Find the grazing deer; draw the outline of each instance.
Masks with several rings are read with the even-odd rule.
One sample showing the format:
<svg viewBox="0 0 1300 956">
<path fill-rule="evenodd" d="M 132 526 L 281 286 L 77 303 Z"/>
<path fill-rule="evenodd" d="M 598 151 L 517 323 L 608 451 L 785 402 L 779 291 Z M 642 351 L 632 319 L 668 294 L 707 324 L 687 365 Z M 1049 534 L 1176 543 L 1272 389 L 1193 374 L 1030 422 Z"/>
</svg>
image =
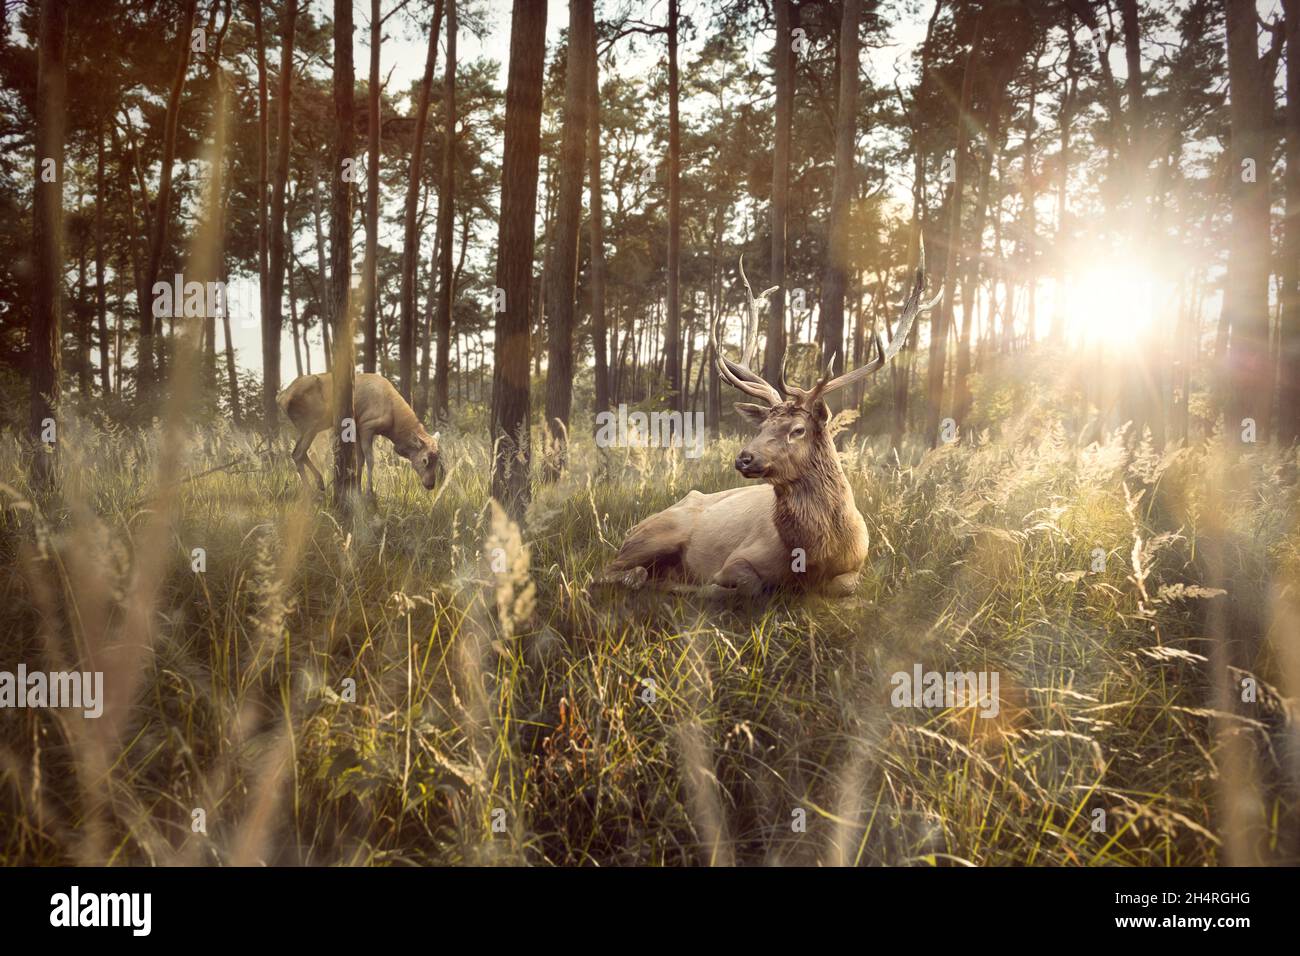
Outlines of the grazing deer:
<svg viewBox="0 0 1300 956">
<path fill-rule="evenodd" d="M 832 379 L 828 369 L 810 390 L 786 384 L 783 373 L 777 388 L 749 369 L 758 344 L 758 302 L 740 265 L 750 308 L 740 363 L 729 361 L 719 349 L 712 326 L 709 339 L 723 380 L 764 404 L 735 403 L 738 411 L 760 429 L 735 458 L 735 467 L 744 477 L 761 479 L 764 484 L 744 486 L 712 494 L 693 491 L 675 505 L 638 523 L 631 531 L 600 580 L 639 588 L 651 576 L 706 585 L 712 594 L 742 593 L 750 596 L 765 589 L 798 584 L 834 596 L 848 596 L 856 590 L 868 547 L 868 532 L 827 427 L 831 416 L 824 397 L 878 371 L 897 356 L 918 313 L 933 308 L 940 298 L 921 302 L 925 279 L 923 248 L 916 269 L 914 285 L 887 350 L 874 332 L 875 360 Z"/>
<path fill-rule="evenodd" d="M 353 397 L 357 439 L 369 478 L 369 491 L 373 496 L 373 442 L 376 435 L 389 438 L 398 454 L 409 460 L 425 489 L 431 489 L 436 485 L 439 460 L 439 433 L 428 434 L 409 405 L 387 379 L 375 373 L 362 373 L 355 376 Z M 305 469 L 310 469 L 320 490 L 324 488 L 323 478 L 310 459 L 309 450 L 313 440 L 319 432 L 332 427 L 330 400 L 332 393 L 332 374 L 301 375 L 277 396 L 277 404 L 300 433 L 291 455 L 303 483 L 309 487 Z"/>
</svg>

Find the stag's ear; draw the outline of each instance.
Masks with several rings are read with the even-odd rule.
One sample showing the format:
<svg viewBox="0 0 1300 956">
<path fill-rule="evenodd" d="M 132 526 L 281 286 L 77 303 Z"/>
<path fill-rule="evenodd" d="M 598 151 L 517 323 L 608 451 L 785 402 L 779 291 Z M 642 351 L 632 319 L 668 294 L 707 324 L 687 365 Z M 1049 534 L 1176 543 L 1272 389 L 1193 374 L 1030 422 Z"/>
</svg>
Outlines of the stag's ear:
<svg viewBox="0 0 1300 956">
<path fill-rule="evenodd" d="M 765 406 L 749 403 L 735 403 L 734 407 L 741 415 L 751 423 L 755 425 L 761 425 L 765 420 L 770 409 Z"/>
<path fill-rule="evenodd" d="M 829 420 L 831 416 L 830 410 L 826 402 L 819 398 L 812 406 L 811 413 L 816 423 L 820 426 L 824 426 Z"/>
</svg>

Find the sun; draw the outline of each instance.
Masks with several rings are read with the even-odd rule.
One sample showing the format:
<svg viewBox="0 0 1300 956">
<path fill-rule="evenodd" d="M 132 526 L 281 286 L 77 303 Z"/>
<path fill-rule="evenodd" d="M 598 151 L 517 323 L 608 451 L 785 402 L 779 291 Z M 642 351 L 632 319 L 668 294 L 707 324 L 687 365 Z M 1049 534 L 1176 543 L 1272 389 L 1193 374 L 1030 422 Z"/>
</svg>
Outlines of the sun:
<svg viewBox="0 0 1300 956">
<path fill-rule="evenodd" d="M 1151 270 L 1135 258 L 1121 259 L 1117 257 L 1093 262 L 1069 277 L 1063 290 L 1067 337 L 1072 344 L 1090 346 L 1103 342 L 1110 350 L 1121 351 L 1136 346 L 1152 323 L 1153 311 L 1156 307 Z"/>
</svg>

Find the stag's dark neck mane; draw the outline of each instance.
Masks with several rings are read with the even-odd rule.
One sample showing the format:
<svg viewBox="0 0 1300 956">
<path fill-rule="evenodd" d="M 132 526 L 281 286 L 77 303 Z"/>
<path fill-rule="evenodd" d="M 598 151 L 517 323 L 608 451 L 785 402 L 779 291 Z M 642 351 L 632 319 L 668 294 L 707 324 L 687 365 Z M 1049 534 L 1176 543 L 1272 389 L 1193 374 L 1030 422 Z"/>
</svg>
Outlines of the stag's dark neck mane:
<svg viewBox="0 0 1300 956">
<path fill-rule="evenodd" d="M 856 554 L 858 562 L 865 554 L 865 544 L 859 540 L 862 521 L 857 511 L 851 488 L 841 466 L 832 440 L 824 432 L 817 436 L 809 469 L 792 482 L 773 482 L 776 499 L 773 508 L 773 520 L 784 544 L 790 549 L 803 548 L 807 556 L 810 569 L 823 564 L 828 557 L 841 556 L 851 561 Z"/>
</svg>

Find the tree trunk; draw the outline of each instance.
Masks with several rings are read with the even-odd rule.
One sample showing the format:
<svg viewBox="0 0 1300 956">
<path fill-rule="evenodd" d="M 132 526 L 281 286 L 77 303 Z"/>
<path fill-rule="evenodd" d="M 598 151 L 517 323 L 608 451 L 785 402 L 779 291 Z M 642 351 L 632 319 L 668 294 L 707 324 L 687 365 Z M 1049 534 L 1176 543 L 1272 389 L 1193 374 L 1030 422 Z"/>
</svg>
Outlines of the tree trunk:
<svg viewBox="0 0 1300 956">
<path fill-rule="evenodd" d="M 1224 316 L 1229 325 L 1227 431 L 1238 436 L 1247 417 L 1255 421 L 1257 440 L 1266 440 L 1271 396 L 1268 353 L 1269 342 L 1268 289 L 1270 258 L 1268 171 L 1270 153 L 1266 125 L 1272 114 L 1272 85 L 1266 84 L 1258 53 L 1256 8 L 1253 0 L 1225 0 L 1231 134 L 1228 168 L 1231 216 L 1228 263 L 1223 304 Z"/>
<path fill-rule="evenodd" d="M 982 248 L 993 158 L 1003 144 L 1002 118 L 1005 90 L 1015 64 L 1009 58 L 999 61 L 990 71 L 984 124 L 985 146 L 980 164 L 971 232 L 971 249 L 959 245 L 959 253 L 964 261 L 961 284 L 962 323 L 958 339 L 956 365 L 953 389 L 956 421 L 963 421 L 970 409 L 972 400 L 969 385 L 971 366 L 971 341 L 975 317 L 976 288 L 979 281 Z"/>
<path fill-rule="evenodd" d="M 318 284 L 315 289 L 317 300 L 317 310 L 321 325 L 325 368 L 328 373 L 332 366 L 332 353 L 330 331 L 333 322 L 332 295 L 331 287 L 327 287 L 328 277 L 330 273 L 327 261 L 327 246 L 322 220 L 321 179 L 318 161 L 313 158 L 313 215 L 315 231 Z"/>
<path fill-rule="evenodd" d="M 1127 158 L 1130 172 L 1128 179 L 1134 216 L 1140 215 L 1146 196 L 1145 182 L 1146 152 L 1146 126 L 1141 65 L 1140 34 L 1137 0 L 1120 0 L 1121 17 L 1125 46 L 1126 72 L 1126 117 L 1129 134 Z"/>
<path fill-rule="evenodd" d="M 178 135 L 180 99 L 189 65 L 191 46 L 191 35 L 198 0 L 189 0 L 186 6 L 185 19 L 176 39 L 179 50 L 179 58 L 165 113 L 159 185 L 152 222 L 152 231 L 144 276 L 144 290 L 150 293 L 158 276 L 167 239 L 173 170 Z M 141 314 L 141 340 L 139 349 L 140 379 L 146 390 L 152 386 L 155 356 L 154 329 L 151 303 L 147 297 L 140 302 Z"/>
<path fill-rule="evenodd" d="M 1285 78 L 1287 103 L 1285 112 L 1286 156 L 1285 188 L 1286 198 L 1281 296 L 1282 316 L 1279 328 L 1281 355 L 1278 437 L 1280 442 L 1290 444 L 1300 440 L 1300 0 L 1283 0 L 1285 15 L 1286 69 Z"/>
<path fill-rule="evenodd" d="M 954 293 L 961 235 L 961 215 L 967 164 L 966 160 L 969 112 L 977 58 L 983 38 L 984 23 L 982 10 L 976 17 L 963 74 L 963 82 L 956 119 L 957 137 L 954 160 L 954 180 L 948 208 L 949 218 L 942 300 L 939 312 L 932 324 L 930 339 L 925 431 L 929 445 L 933 448 L 938 444 L 948 333 L 952 325 Z"/>
<path fill-rule="evenodd" d="M 522 521 L 529 497 L 530 438 L 529 433 L 530 288 L 533 258 L 545 47 L 546 4 L 525 0 L 515 0 L 513 7 L 504 137 L 501 198 L 495 286 L 505 302 L 498 302 L 495 329 L 495 365 L 490 436 L 495 448 L 491 492 L 517 521 Z"/>
<path fill-rule="evenodd" d="M 77 348 L 74 368 L 77 379 L 78 395 L 84 400 L 89 400 L 91 387 L 90 364 L 90 314 L 86 238 L 84 230 L 78 230 L 77 241 L 77 288 L 73 310 Z M 75 207 L 79 214 L 84 207 L 84 194 L 82 186 L 78 183 Z"/>
<path fill-rule="evenodd" d="M 258 78 L 258 118 L 256 211 L 258 226 L 259 309 L 264 361 L 267 337 L 267 318 L 270 313 L 270 274 L 269 259 L 270 237 L 268 192 L 269 188 L 269 87 L 262 0 L 253 0 L 252 7 Z"/>
<path fill-rule="evenodd" d="M 678 60 L 678 0 L 668 0 L 668 42 L 669 130 L 668 187 L 669 199 L 668 222 L 669 231 L 667 271 L 667 319 L 665 331 L 666 373 L 671 408 L 680 410 L 682 406 L 680 306 L 680 250 L 681 228 L 679 79 Z"/>
<path fill-rule="evenodd" d="M 547 286 L 548 360 L 545 403 L 545 421 L 548 429 L 554 429 L 556 442 L 562 442 L 570 421 L 572 403 L 575 308 L 579 239 L 582 211 L 581 197 L 584 175 L 585 143 L 587 137 L 589 68 L 587 61 L 592 49 L 593 19 L 593 0 L 570 0 L 564 112 L 559 159 L 560 163 L 555 228 Z M 558 477 L 565 451 L 560 445 L 560 460 L 548 459 L 547 478 L 553 480 Z"/>
<path fill-rule="evenodd" d="M 99 341 L 99 359 L 102 397 L 112 394 L 110 376 L 109 353 L 109 336 L 107 322 L 106 262 L 104 243 L 104 210 L 106 193 L 105 172 L 105 143 L 102 118 L 97 132 L 96 153 L 96 194 L 94 231 L 95 236 L 96 312 Z"/>
<path fill-rule="evenodd" d="M 283 324 L 283 297 L 285 281 L 285 217 L 286 193 L 291 147 L 291 130 L 293 55 L 298 7 L 297 0 L 288 0 L 283 13 L 283 37 L 276 111 L 276 153 L 271 208 L 267 310 L 262 323 L 263 397 L 264 426 L 269 440 L 278 432 L 278 412 L 276 397 L 280 390 L 281 339 Z"/>
<path fill-rule="evenodd" d="M 420 82 L 415 131 L 408 168 L 406 197 L 404 211 L 404 233 L 401 272 L 399 333 L 399 385 L 409 402 L 413 389 L 413 355 L 416 315 L 416 277 L 419 259 L 419 239 L 417 227 L 424 142 L 433 76 L 435 69 L 439 34 L 443 13 L 443 0 L 436 0 L 428 41 L 424 71 Z M 416 412 L 424 413 L 422 400 Z"/>
<path fill-rule="evenodd" d="M 918 255 L 926 221 L 925 157 L 920 140 L 920 118 L 917 104 L 924 100 L 924 94 L 931 77 L 930 67 L 935 27 L 943 7 L 943 0 L 936 0 L 928 25 L 921 52 L 921 70 L 917 90 L 908 109 L 910 126 L 913 163 L 911 242 L 912 255 Z M 891 369 L 893 412 L 891 424 L 891 447 L 897 450 L 900 446 L 907 424 L 910 386 L 918 336 L 917 324 L 913 323 L 902 349 Z"/>
<path fill-rule="evenodd" d="M 30 431 L 35 448 L 32 469 L 33 486 L 43 490 L 53 488 L 56 476 L 57 433 L 50 435 L 50 425 L 57 427 L 61 364 L 62 188 L 64 168 L 64 137 L 66 74 L 66 42 L 68 10 L 65 0 L 42 0 L 39 16 L 39 46 L 35 107 L 35 192 L 33 216 L 33 245 L 35 256 L 33 299 L 29 340 L 31 350 L 30 407 Z"/>
<path fill-rule="evenodd" d="M 231 404 L 232 420 L 236 427 L 242 427 L 243 422 L 235 357 L 231 331 L 230 317 L 228 309 L 223 309 L 222 314 L 225 348 L 225 359 L 227 378 Z"/>
<path fill-rule="evenodd" d="M 300 377 L 304 374 L 302 351 L 302 343 L 306 336 L 300 335 L 300 327 L 296 305 L 296 298 L 294 292 L 293 269 L 294 256 L 289 256 L 286 262 L 288 295 L 296 374 Z"/>
<path fill-rule="evenodd" d="M 456 108 L 457 31 L 457 12 L 455 0 L 447 0 L 447 61 L 444 80 L 444 111 L 445 133 L 437 225 L 439 261 L 439 280 L 436 329 L 436 352 L 434 374 L 434 420 L 446 420 L 449 410 L 449 365 L 452 328 L 452 306 L 454 294 L 453 271 L 453 233 L 455 218 Z"/>
<path fill-rule="evenodd" d="M 1071 151 L 1071 133 L 1079 78 L 1077 62 L 1078 54 L 1072 23 L 1067 15 L 1068 52 L 1066 62 L 1067 77 L 1063 87 L 1058 122 L 1060 133 L 1060 173 L 1058 183 L 1056 250 L 1057 267 L 1052 338 L 1057 343 L 1064 342 L 1067 318 L 1067 269 L 1070 234 L 1068 226 L 1068 189 Z"/>
<path fill-rule="evenodd" d="M 599 68 L 596 45 L 596 33 L 593 25 L 588 56 L 588 81 L 587 85 L 588 111 L 589 221 L 591 288 L 591 316 L 594 362 L 595 394 L 595 413 L 609 409 L 611 393 L 608 354 L 608 332 L 605 307 L 605 272 L 601 141 Z"/>
<path fill-rule="evenodd" d="M 784 336 L 786 305 L 787 229 L 793 112 L 794 68 L 791 0 L 773 0 L 776 34 L 774 49 L 774 78 L 776 91 L 771 210 L 771 284 L 778 287 L 770 299 L 764 355 L 764 378 L 771 383 L 780 380 L 786 349 Z"/>
<path fill-rule="evenodd" d="M 334 0 L 334 51 L 333 96 L 335 111 L 335 131 L 331 199 L 331 286 L 335 327 L 333 373 L 333 420 L 335 429 L 334 498 L 336 506 L 346 513 L 350 509 L 349 494 L 360 490 L 360 473 L 356 463 L 356 442 L 347 438 L 354 436 L 353 381 L 355 370 L 355 349 L 351 303 L 351 264 L 352 186 L 343 169 L 354 160 L 354 85 L 352 0 Z"/>
<path fill-rule="evenodd" d="M 379 201 L 380 132 L 380 57 L 382 42 L 382 22 L 381 0 L 371 0 L 369 78 L 367 94 L 368 112 L 367 167 L 367 186 L 364 223 L 366 242 L 363 266 L 364 313 L 364 338 L 363 371 L 376 372 L 377 300 L 377 256 Z M 411 398 L 408 379 L 402 378 L 406 400 Z"/>
<path fill-rule="evenodd" d="M 840 28 L 839 49 L 839 88 L 836 112 L 835 159 L 832 195 L 828 221 L 827 257 L 821 303 L 822 366 L 839 375 L 844 369 L 844 304 L 850 256 L 850 206 L 853 195 L 856 165 L 854 151 L 859 80 L 859 29 L 862 7 L 861 0 L 845 0 Z"/>
</svg>

